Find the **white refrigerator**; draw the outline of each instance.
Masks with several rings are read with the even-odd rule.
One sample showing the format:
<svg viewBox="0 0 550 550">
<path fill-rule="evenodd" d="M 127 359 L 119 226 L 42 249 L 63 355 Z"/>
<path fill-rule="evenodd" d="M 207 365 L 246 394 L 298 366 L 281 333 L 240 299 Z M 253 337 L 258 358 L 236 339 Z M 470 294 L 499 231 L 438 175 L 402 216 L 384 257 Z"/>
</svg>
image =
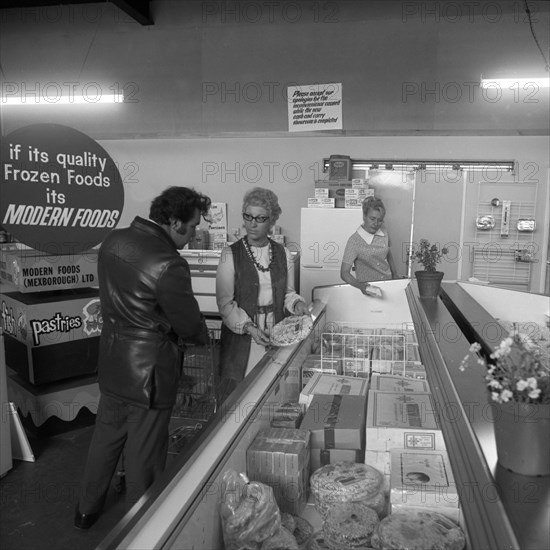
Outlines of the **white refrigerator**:
<svg viewBox="0 0 550 550">
<path fill-rule="evenodd" d="M 340 267 L 347 240 L 363 222 L 362 210 L 339 208 L 326 209 L 318 208 L 301 208 L 300 248 L 300 294 L 308 301 L 312 299 L 313 287 L 338 284 L 345 284 L 340 277 Z M 386 208 L 384 225 L 389 234 L 391 249 L 399 278 L 409 276 L 407 252 L 412 241 L 412 227 L 414 203 L 414 174 L 394 172 L 387 173 L 370 171 L 368 186 L 374 188 L 376 197 L 382 199 Z"/>
</svg>

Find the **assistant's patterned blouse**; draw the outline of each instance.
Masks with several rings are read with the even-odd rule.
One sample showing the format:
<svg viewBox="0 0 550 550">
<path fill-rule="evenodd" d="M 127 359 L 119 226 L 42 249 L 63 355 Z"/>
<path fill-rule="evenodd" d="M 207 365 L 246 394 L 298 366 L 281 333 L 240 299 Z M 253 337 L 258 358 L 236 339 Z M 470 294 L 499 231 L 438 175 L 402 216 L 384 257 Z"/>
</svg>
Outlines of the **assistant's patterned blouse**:
<svg viewBox="0 0 550 550">
<path fill-rule="evenodd" d="M 390 266 L 387 260 L 389 249 L 389 238 L 387 232 L 383 229 L 379 229 L 374 235 L 369 233 L 361 226 L 357 230 L 348 240 L 344 253 L 342 262 L 354 266 L 357 280 L 361 282 L 367 282 L 392 279 L 392 274 Z"/>
</svg>

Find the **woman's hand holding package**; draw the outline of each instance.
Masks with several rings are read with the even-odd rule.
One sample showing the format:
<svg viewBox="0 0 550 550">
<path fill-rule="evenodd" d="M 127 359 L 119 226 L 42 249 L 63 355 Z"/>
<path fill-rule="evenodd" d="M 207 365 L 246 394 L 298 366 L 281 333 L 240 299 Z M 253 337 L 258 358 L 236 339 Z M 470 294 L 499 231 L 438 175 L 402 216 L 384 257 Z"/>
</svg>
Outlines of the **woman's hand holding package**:
<svg viewBox="0 0 550 550">
<path fill-rule="evenodd" d="M 294 314 L 297 315 L 311 315 L 309 308 L 304 301 L 300 300 L 295 303 L 293 310 L 294 308 Z"/>
<path fill-rule="evenodd" d="M 270 345 L 270 339 L 269 335 L 255 324 L 250 323 L 245 327 L 245 332 L 250 335 L 255 342 L 259 345 L 266 346 Z"/>
</svg>

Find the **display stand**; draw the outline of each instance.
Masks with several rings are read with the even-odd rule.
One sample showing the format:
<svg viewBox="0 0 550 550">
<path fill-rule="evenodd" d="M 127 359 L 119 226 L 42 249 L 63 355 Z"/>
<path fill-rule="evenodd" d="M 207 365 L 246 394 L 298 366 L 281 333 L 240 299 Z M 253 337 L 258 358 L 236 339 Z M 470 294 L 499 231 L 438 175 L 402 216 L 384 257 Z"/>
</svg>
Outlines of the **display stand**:
<svg viewBox="0 0 550 550">
<path fill-rule="evenodd" d="M 13 372 L 8 374 L 7 384 L 10 401 L 14 403 L 24 420 L 25 426 L 32 431 L 40 431 L 47 421 L 55 418 L 67 423 L 67 429 L 71 427 L 69 423 L 75 421 L 80 412 L 86 410 L 95 415 L 97 411 L 99 399 L 99 391 L 96 374 L 42 386 L 35 386 L 27 382 Z"/>
</svg>

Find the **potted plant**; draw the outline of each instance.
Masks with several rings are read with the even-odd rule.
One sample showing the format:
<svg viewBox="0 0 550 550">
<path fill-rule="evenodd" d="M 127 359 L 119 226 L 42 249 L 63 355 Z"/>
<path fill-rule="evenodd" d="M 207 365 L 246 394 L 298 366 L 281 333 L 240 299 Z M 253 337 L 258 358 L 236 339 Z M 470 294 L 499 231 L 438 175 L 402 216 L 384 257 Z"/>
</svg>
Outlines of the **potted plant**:
<svg viewBox="0 0 550 550">
<path fill-rule="evenodd" d="M 548 349 L 543 349 L 542 343 L 549 347 L 548 339 L 541 338 L 540 343 L 534 342 L 531 337 L 521 333 L 515 327 L 492 353 L 486 352 L 479 343 L 474 342 L 459 366 L 459 370 L 464 372 L 469 365 L 470 353 L 477 354 L 477 363 L 485 369 L 485 379 L 490 398 L 498 461 L 505 468 L 524 475 L 550 475 L 550 446 L 547 441 L 550 431 L 550 370 Z M 530 335 L 535 334 L 530 326 Z"/>
<path fill-rule="evenodd" d="M 418 285 L 420 298 L 437 298 L 444 273 L 436 269 L 437 264 L 448 251 L 445 247 L 440 249 L 438 245 L 432 244 L 426 239 L 421 239 L 419 247 L 411 250 L 410 257 L 419 263 L 424 266 L 424 271 L 416 271 L 415 274 Z"/>
</svg>

